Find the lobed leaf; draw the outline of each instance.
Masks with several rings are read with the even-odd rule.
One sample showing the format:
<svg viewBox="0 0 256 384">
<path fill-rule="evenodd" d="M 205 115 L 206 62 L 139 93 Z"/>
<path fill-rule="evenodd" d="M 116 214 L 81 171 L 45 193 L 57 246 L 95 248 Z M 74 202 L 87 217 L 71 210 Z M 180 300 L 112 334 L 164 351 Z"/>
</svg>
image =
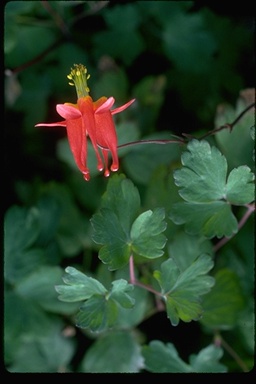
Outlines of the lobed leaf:
<svg viewBox="0 0 256 384">
<path fill-rule="evenodd" d="M 107 291 L 105 287 L 97 280 L 93 278 L 87 276 L 81 272 L 72 267 L 65 268 L 66 274 L 63 278 L 63 280 L 68 286 L 63 285 L 59 285 L 55 287 L 56 291 L 60 294 L 59 299 L 65 301 L 73 302 L 87 299 L 94 295 L 104 295 Z"/>
<path fill-rule="evenodd" d="M 180 196 L 185 200 L 189 202 L 209 202 L 221 199 L 225 196 L 225 190 L 227 170 L 227 162 L 225 158 L 216 147 L 210 147 L 209 143 L 205 141 L 192 140 L 187 146 L 187 151 L 182 154 L 181 159 L 183 167 L 174 172 L 175 185 L 182 187 L 179 191 Z"/>
<path fill-rule="evenodd" d="M 169 259 L 162 263 L 161 267 L 161 271 L 155 271 L 154 276 L 158 281 L 161 287 L 163 296 L 166 302 L 167 315 L 173 325 L 177 325 L 180 319 L 186 322 L 190 322 L 192 320 L 198 320 L 202 314 L 202 308 L 200 302 L 200 296 L 206 294 L 214 284 L 214 279 L 210 276 L 205 276 L 213 266 L 213 262 L 210 256 L 206 255 L 201 255 L 187 268 L 183 271 L 180 271 L 173 259 Z"/>
<path fill-rule="evenodd" d="M 165 344 L 157 340 L 152 340 L 148 346 L 144 346 L 142 350 L 142 354 L 145 360 L 145 369 L 151 372 L 162 373 L 169 373 L 173 372 L 178 373 L 187 373 L 191 372 L 190 366 L 183 361 L 178 355 L 177 351 L 173 344 L 169 343 Z"/>
<path fill-rule="evenodd" d="M 142 354 L 145 360 L 145 367 L 149 372 L 160 373 L 192 373 L 207 372 L 211 373 L 220 372 L 220 373 L 227 372 L 227 368 L 219 362 L 223 354 L 223 350 L 220 348 L 213 345 L 210 345 L 203 349 L 196 355 L 190 355 L 189 360 L 190 364 L 185 363 L 179 356 L 177 351 L 174 345 L 170 343 L 165 344 L 158 340 L 154 340 L 142 348 Z"/>
<path fill-rule="evenodd" d="M 131 291 L 134 287 L 126 282 L 124 279 L 120 279 L 113 282 L 111 291 L 106 294 L 100 295 L 95 295 L 91 297 L 80 307 L 80 311 L 76 318 L 77 326 L 83 328 L 88 328 L 94 332 L 101 332 L 114 326 L 118 318 L 119 312 L 119 306 L 126 308 L 132 308 L 135 302 L 133 298 L 129 296 L 127 292 Z"/>
<path fill-rule="evenodd" d="M 219 362 L 223 355 L 223 351 L 220 347 L 213 345 L 209 345 L 208 347 L 204 348 L 196 355 L 190 355 L 189 360 L 190 364 L 192 368 L 193 372 L 218 373 L 223 373 L 227 372 L 227 367 Z"/>
<path fill-rule="evenodd" d="M 116 176 L 109 180 L 107 191 L 102 198 L 100 210 L 92 217 L 91 222 L 93 229 L 93 239 L 96 243 L 104 245 L 99 252 L 99 257 L 103 263 L 108 264 L 109 270 L 115 270 L 124 267 L 128 262 L 132 252 L 147 258 L 155 258 L 163 255 L 163 248 L 166 242 L 166 237 L 161 233 L 166 229 L 165 214 L 164 209 L 158 208 L 153 211 L 150 210 L 143 213 L 137 217 L 140 206 L 140 199 L 137 188 L 134 187 L 133 183 L 122 175 Z"/>
<path fill-rule="evenodd" d="M 249 203 L 254 200 L 254 175 L 247 166 L 241 166 L 232 170 L 227 179 L 227 163 L 226 159 L 216 147 L 210 147 L 209 143 L 205 141 L 192 140 L 187 147 L 188 151 L 182 154 L 181 158 L 183 167 L 174 173 L 175 184 L 180 187 L 179 194 L 186 201 L 175 204 L 174 205 L 169 216 L 175 224 L 185 224 L 185 230 L 190 234 L 201 234 L 208 238 L 216 237 L 229 237 L 236 233 L 238 229 L 237 221 L 231 210 L 231 204 L 242 205 Z"/>
</svg>

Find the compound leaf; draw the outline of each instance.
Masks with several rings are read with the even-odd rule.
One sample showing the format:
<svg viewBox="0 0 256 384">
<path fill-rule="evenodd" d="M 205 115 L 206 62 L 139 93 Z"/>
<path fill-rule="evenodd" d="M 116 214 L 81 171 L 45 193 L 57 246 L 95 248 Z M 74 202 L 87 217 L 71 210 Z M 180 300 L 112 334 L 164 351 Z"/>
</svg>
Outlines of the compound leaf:
<svg viewBox="0 0 256 384">
<path fill-rule="evenodd" d="M 187 147 L 188 151 L 184 152 L 181 158 L 183 167 L 174 173 L 175 184 L 180 187 L 179 194 L 186 202 L 175 203 L 169 216 L 175 224 L 185 224 L 186 231 L 190 234 L 201 234 L 208 238 L 225 236 L 229 237 L 236 233 L 238 228 L 237 220 L 232 212 L 230 204 L 243 205 L 249 203 L 254 200 L 254 176 L 248 166 L 241 166 L 232 170 L 227 179 L 227 163 L 226 159 L 216 147 L 210 147 L 209 143 L 205 141 L 192 140 Z"/>
<path fill-rule="evenodd" d="M 140 197 L 137 189 L 130 180 L 126 179 L 124 175 L 115 175 L 109 181 L 106 193 L 102 197 L 100 210 L 92 217 L 91 222 L 93 229 L 92 239 L 98 244 L 104 245 L 100 250 L 99 257 L 104 263 L 108 264 L 111 271 L 123 267 L 128 262 L 130 254 L 130 231 L 132 224 L 138 213 L 140 206 Z"/>
<path fill-rule="evenodd" d="M 186 322 L 190 322 L 192 320 L 197 320 L 201 317 L 203 309 L 200 303 L 200 296 L 206 294 L 214 284 L 214 279 L 210 276 L 205 276 L 213 266 L 213 262 L 210 256 L 206 255 L 201 255 L 186 269 L 181 272 L 175 263 L 173 259 L 169 259 L 162 263 L 161 267 L 161 271 L 155 271 L 154 276 L 158 281 L 162 291 L 162 294 L 166 302 L 167 311 L 167 315 L 173 326 L 178 325 L 180 319 Z"/>
<path fill-rule="evenodd" d="M 97 280 L 91 277 L 89 277 L 72 267 L 66 267 L 66 274 L 63 279 L 66 285 L 59 285 L 55 287 L 56 291 L 60 294 L 59 299 L 63 301 L 72 302 L 86 300 L 80 307 L 80 310 L 76 317 L 77 326 L 83 328 L 88 328 L 92 331 L 103 331 L 113 326 L 118 318 L 119 310 L 120 307 L 127 309 L 132 308 L 136 301 L 128 294 L 134 288 L 126 280 L 122 279 L 113 281 L 111 290 L 109 291 Z"/>
<path fill-rule="evenodd" d="M 109 270 L 114 270 L 122 268 L 127 264 L 132 253 L 148 258 L 155 258 L 163 255 L 162 249 L 165 245 L 166 239 L 162 232 L 166 229 L 165 212 L 163 208 L 158 208 L 153 211 L 149 210 L 143 213 L 138 216 L 140 205 L 140 199 L 137 188 L 135 188 L 132 182 L 121 175 L 112 178 L 109 183 L 107 191 L 103 196 L 100 210 L 92 217 L 91 221 L 93 229 L 93 239 L 96 243 L 104 245 L 99 252 L 99 257 L 103 263 L 108 264 Z"/>
</svg>

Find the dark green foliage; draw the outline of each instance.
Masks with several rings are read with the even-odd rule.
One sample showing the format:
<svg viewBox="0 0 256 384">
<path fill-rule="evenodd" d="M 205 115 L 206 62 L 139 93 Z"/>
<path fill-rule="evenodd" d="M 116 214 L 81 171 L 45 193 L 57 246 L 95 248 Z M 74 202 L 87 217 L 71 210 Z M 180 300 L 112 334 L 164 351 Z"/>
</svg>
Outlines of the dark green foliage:
<svg viewBox="0 0 256 384">
<path fill-rule="evenodd" d="M 242 4 L 238 17 L 218 5 L 202 5 L 192 1 L 80 2 L 71 1 L 27 2 L 6 2 L 4 16 L 5 91 L 5 162 L 4 279 L 4 353 L 5 367 L 9 372 L 158 373 L 216 373 L 249 371 L 254 365 L 254 239 L 255 159 L 254 146 L 255 134 L 252 37 L 253 23 L 250 7 Z M 113 116 L 118 138 L 120 169 L 107 179 L 98 171 L 94 149 L 88 141 L 88 164 L 92 179 L 87 183 L 78 171 L 63 127 L 34 127 L 36 123 L 61 121 L 55 104 L 76 103 L 75 89 L 69 86 L 67 76 L 74 63 L 83 63 L 91 75 L 88 83 L 93 101 L 103 96 L 115 98 L 114 109 L 136 97 L 136 102 L 123 112 Z M 161 314 L 167 323 L 155 322 Z"/>
</svg>

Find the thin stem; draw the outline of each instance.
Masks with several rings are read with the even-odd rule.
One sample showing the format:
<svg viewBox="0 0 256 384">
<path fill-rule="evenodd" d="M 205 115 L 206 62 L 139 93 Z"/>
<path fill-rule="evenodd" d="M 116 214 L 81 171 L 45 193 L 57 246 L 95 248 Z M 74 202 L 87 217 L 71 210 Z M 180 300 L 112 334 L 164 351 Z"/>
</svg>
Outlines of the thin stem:
<svg viewBox="0 0 256 384">
<path fill-rule="evenodd" d="M 37 63 L 42 59 L 51 51 L 58 47 L 59 45 L 63 43 L 63 38 L 60 39 L 54 43 L 40 54 L 38 55 L 33 59 L 11 70 L 12 69 L 6 69 L 5 72 L 6 75 L 9 76 L 16 74 Z"/>
<path fill-rule="evenodd" d="M 218 128 L 215 129 L 208 132 L 204 135 L 199 138 L 200 141 L 206 137 L 213 135 L 218 132 L 225 129 L 230 129 L 230 132 L 238 122 L 244 115 L 245 113 L 253 107 L 255 106 L 255 103 L 252 103 L 243 110 L 236 118 L 232 123 L 227 123 Z M 189 137 L 188 135 L 184 134 L 185 137 Z"/>
<path fill-rule="evenodd" d="M 142 288 L 146 289 L 148 291 L 153 293 L 154 294 L 158 296 L 162 296 L 163 295 L 159 292 L 155 290 L 149 286 L 140 282 L 136 280 L 135 280 L 133 284 Z"/>
<path fill-rule="evenodd" d="M 239 221 L 238 226 L 238 230 L 240 230 L 244 225 L 251 215 L 255 209 L 255 204 L 249 204 L 245 206 L 247 206 L 247 210 L 241 220 Z M 225 237 L 220 240 L 214 247 L 214 252 L 216 252 L 229 241 L 234 237 L 234 235 L 230 237 Z"/>
<path fill-rule="evenodd" d="M 146 289 L 146 290 L 151 292 L 158 296 L 162 296 L 163 295 L 159 292 L 155 290 L 149 286 L 142 283 L 136 280 L 134 268 L 134 262 L 133 255 L 131 255 L 129 260 L 129 264 L 130 282 L 132 284 L 138 286 L 142 288 Z"/>
<path fill-rule="evenodd" d="M 118 148 L 119 149 L 126 147 L 135 145 L 148 144 L 167 144 L 176 143 L 185 144 L 185 141 L 181 139 L 179 140 L 167 140 L 169 139 L 164 140 L 153 139 L 149 140 L 141 140 L 127 143 L 119 145 Z"/>
<path fill-rule="evenodd" d="M 136 278 L 135 279 L 134 264 L 133 255 L 131 255 L 129 260 L 129 264 L 130 278 L 130 282 L 133 284 L 135 284 Z"/>
<path fill-rule="evenodd" d="M 56 12 L 52 6 L 49 2 L 49 1 L 42 0 L 41 3 L 43 6 L 51 16 L 55 22 L 57 26 L 65 36 L 70 37 L 70 33 L 68 28 L 64 21 L 58 12 Z"/>
<path fill-rule="evenodd" d="M 234 350 L 223 338 L 220 334 L 216 334 L 215 339 L 217 339 L 217 345 L 221 344 L 225 350 L 229 353 L 236 362 L 243 372 L 249 372 L 249 370 L 247 366 L 240 357 Z"/>
</svg>

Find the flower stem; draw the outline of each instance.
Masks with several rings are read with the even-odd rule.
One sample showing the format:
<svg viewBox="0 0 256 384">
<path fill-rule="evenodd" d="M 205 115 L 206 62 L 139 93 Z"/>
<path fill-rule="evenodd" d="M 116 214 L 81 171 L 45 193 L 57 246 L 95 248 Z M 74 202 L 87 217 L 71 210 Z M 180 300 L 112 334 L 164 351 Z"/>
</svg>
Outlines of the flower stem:
<svg viewBox="0 0 256 384">
<path fill-rule="evenodd" d="M 157 296 L 161 296 L 163 295 L 159 292 L 155 290 L 149 286 L 140 282 L 137 280 L 136 279 L 134 269 L 134 262 L 133 255 L 131 255 L 129 261 L 129 265 L 130 279 L 130 283 L 132 284 L 140 287 L 143 288 L 148 291 L 151 292 Z"/>
</svg>

